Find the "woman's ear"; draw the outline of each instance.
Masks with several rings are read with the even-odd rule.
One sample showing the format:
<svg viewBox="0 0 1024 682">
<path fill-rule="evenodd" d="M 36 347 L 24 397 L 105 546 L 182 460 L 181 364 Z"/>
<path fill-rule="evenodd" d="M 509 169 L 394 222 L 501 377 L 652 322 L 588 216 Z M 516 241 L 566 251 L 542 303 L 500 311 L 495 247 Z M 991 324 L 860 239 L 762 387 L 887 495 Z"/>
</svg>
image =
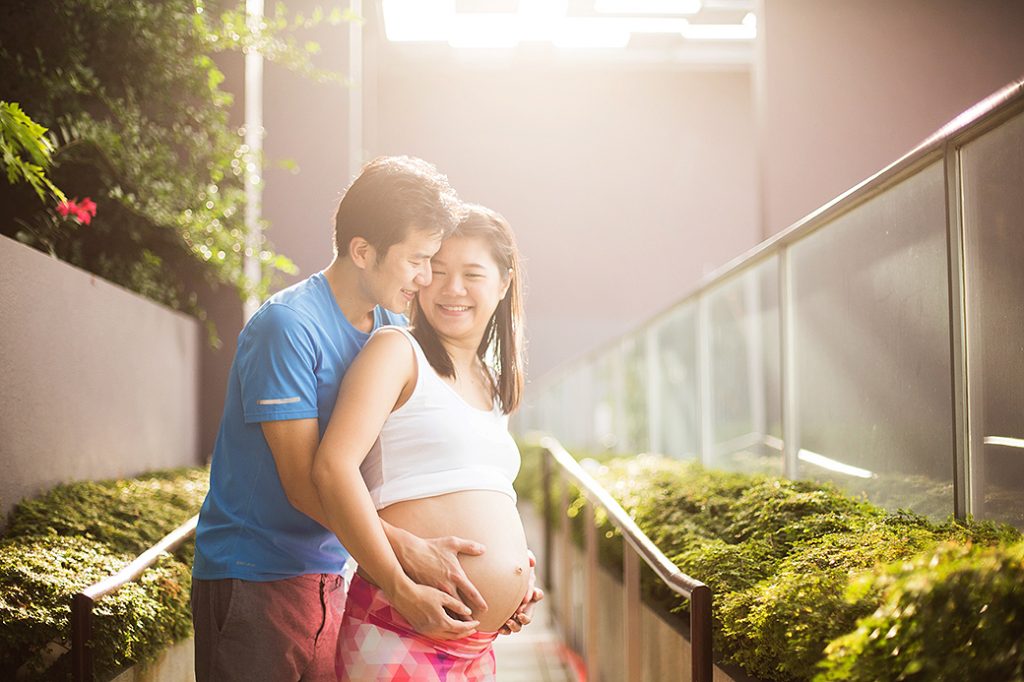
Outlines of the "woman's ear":
<svg viewBox="0 0 1024 682">
<path fill-rule="evenodd" d="M 504 300 L 508 292 L 511 285 L 512 279 L 512 270 L 513 269 L 509 268 L 505 277 L 501 295 L 499 300 Z"/>
</svg>

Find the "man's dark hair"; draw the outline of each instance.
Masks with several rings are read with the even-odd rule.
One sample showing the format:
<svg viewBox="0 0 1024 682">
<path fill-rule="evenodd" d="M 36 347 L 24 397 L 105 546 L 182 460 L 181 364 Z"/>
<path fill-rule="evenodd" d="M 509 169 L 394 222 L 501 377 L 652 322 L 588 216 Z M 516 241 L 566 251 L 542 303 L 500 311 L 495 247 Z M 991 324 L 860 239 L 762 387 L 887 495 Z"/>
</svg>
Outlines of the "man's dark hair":
<svg viewBox="0 0 1024 682">
<path fill-rule="evenodd" d="M 368 163 L 347 189 L 338 207 L 335 218 L 335 251 L 346 258 L 352 238 L 361 237 L 375 248 L 378 259 L 383 258 L 391 246 L 404 240 L 411 229 L 427 231 L 443 238 L 454 229 L 460 219 L 460 201 L 446 178 L 431 164 L 419 158 L 404 156 L 381 156 Z"/>
</svg>

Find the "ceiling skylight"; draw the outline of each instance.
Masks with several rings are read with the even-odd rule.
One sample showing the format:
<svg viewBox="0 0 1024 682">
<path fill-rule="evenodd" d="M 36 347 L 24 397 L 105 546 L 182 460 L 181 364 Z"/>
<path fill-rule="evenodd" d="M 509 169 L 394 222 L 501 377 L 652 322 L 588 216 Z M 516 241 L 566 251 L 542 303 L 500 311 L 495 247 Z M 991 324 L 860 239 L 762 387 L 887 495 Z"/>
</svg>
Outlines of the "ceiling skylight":
<svg viewBox="0 0 1024 682">
<path fill-rule="evenodd" d="M 661 34 L 687 41 L 752 41 L 756 35 L 756 19 L 750 11 L 737 23 L 709 22 L 697 13 L 718 18 L 712 2 L 702 3 L 698 0 L 595 0 L 580 11 L 579 2 L 573 5 L 574 13 L 569 13 L 569 0 L 519 0 L 514 12 L 508 11 L 509 3 L 503 3 L 504 11 L 459 12 L 455 0 L 381 0 L 387 40 L 394 42 L 445 42 L 455 48 L 513 48 L 523 43 L 546 43 L 565 48 L 626 48 L 635 34 Z M 479 1 L 475 6 L 487 6 Z"/>
</svg>

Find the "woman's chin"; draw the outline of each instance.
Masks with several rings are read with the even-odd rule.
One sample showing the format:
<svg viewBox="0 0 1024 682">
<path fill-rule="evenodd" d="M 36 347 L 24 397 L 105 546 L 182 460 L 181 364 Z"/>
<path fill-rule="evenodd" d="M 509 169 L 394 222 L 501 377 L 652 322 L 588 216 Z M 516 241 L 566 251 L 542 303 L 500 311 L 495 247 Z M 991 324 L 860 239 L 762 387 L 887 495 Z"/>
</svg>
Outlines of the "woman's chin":
<svg viewBox="0 0 1024 682">
<path fill-rule="evenodd" d="M 460 341 L 468 339 L 474 336 L 474 330 L 472 324 L 467 320 L 432 319 L 428 318 L 427 320 L 440 339 L 450 341 Z M 476 333 L 478 340 L 482 335 L 482 330 Z"/>
</svg>

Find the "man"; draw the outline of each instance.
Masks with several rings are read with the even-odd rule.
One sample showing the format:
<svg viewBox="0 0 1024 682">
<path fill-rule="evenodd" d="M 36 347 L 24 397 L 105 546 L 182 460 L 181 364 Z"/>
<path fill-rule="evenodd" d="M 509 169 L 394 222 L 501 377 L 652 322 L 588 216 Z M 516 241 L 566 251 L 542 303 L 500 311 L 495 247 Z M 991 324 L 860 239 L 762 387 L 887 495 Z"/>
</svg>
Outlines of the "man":
<svg viewBox="0 0 1024 682">
<path fill-rule="evenodd" d="M 312 461 L 335 403 L 342 376 L 375 327 L 406 323 L 402 314 L 420 289 L 431 282 L 430 259 L 458 219 L 458 200 L 445 177 L 426 161 L 405 157 L 382 157 L 368 164 L 344 194 L 335 218 L 335 258 L 326 269 L 272 296 L 248 322 L 239 337 L 211 467 L 211 484 L 197 527 L 192 599 L 197 680 L 334 680 L 334 648 L 344 606 L 344 582 L 340 574 L 347 554 L 327 525 L 311 475 Z M 405 571 L 416 581 L 462 599 L 462 615 L 486 606 L 458 563 L 458 554 L 482 554 L 482 545 L 452 537 L 423 540 L 385 523 L 385 531 Z M 514 631 L 530 620 L 528 609 L 505 627 Z M 429 630 L 431 622 L 413 624 Z"/>
</svg>

